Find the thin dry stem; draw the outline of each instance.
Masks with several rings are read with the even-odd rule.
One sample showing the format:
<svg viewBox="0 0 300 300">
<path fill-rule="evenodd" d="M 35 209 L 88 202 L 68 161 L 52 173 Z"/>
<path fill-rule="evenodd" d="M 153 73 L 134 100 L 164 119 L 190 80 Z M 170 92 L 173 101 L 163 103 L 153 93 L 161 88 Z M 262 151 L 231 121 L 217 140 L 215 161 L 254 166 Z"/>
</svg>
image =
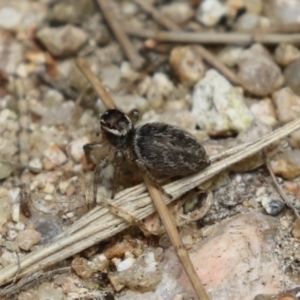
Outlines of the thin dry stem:
<svg viewBox="0 0 300 300">
<path fill-rule="evenodd" d="M 184 246 L 177 230 L 175 222 L 168 210 L 167 206 L 163 200 L 160 191 L 154 186 L 146 175 L 143 176 L 146 185 L 159 215 L 165 227 L 167 233 L 173 246 L 185 269 L 199 299 L 209 300 L 209 298 L 202 283 L 199 278 L 191 261 L 187 251 Z"/>
<path fill-rule="evenodd" d="M 134 2 L 138 4 L 144 11 L 150 14 L 153 18 L 154 19 L 164 27 L 167 29 L 176 31 L 180 31 L 181 29 L 179 26 L 170 20 L 165 16 L 160 13 L 157 9 L 146 1 L 142 0 L 134 0 Z"/>
<path fill-rule="evenodd" d="M 119 23 L 111 7 L 110 6 L 110 1 L 104 0 L 97 0 L 97 2 L 106 20 L 124 51 L 130 62 L 133 67 L 134 68 L 138 70 L 143 66 L 144 62 L 143 58 L 137 53 L 135 48 L 128 37 L 121 25 Z"/>
<path fill-rule="evenodd" d="M 154 39 L 158 41 L 171 42 L 181 43 L 206 44 L 231 44 L 248 45 L 252 43 L 273 44 L 284 43 L 288 43 L 296 45 L 300 45 L 300 34 L 266 34 L 260 33 L 258 34 L 230 32 L 226 33 L 203 32 L 191 32 L 171 31 L 173 32 L 165 31 L 158 31 L 135 28 L 130 27 L 126 25 L 125 29 L 128 34 L 137 37 Z"/>
<path fill-rule="evenodd" d="M 81 71 L 87 79 L 90 82 L 97 93 L 108 109 L 109 108 L 116 108 L 116 106 L 112 98 L 105 88 L 92 71 L 83 58 L 79 58 L 76 60 L 76 64 Z"/>
</svg>

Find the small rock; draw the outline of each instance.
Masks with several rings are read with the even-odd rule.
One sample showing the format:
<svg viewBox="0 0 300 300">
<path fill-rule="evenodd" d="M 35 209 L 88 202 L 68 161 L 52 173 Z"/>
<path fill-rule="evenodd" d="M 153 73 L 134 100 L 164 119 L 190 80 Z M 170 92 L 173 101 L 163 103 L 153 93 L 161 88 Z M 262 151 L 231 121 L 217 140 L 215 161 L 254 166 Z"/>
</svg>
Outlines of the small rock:
<svg viewBox="0 0 300 300">
<path fill-rule="evenodd" d="M 55 186 L 52 184 L 47 182 L 46 181 L 45 186 L 42 191 L 44 193 L 48 194 L 52 194 L 55 190 Z"/>
<path fill-rule="evenodd" d="M 0 180 L 4 179 L 10 176 L 10 175 L 13 170 L 13 165 L 0 162 Z"/>
<path fill-rule="evenodd" d="M 300 239 L 300 219 L 297 218 L 294 223 L 293 226 L 292 234 L 294 238 L 299 239 Z"/>
<path fill-rule="evenodd" d="M 282 43 L 280 44 L 279 44 L 275 50 L 274 58 L 276 62 L 280 65 L 285 67 L 286 66 L 290 64 L 293 60 L 300 58 L 300 52 L 298 48 L 290 44 Z"/>
<path fill-rule="evenodd" d="M 286 150 L 279 154 L 271 160 L 271 165 L 273 172 L 277 175 L 281 176 L 286 179 L 290 180 L 300 175 L 300 150 L 296 149 L 292 150 Z"/>
<path fill-rule="evenodd" d="M 300 2 L 296 0 L 297 1 L 289 1 L 271 0 L 267 0 L 269 1 L 264 1 L 263 9 L 263 13 L 271 20 L 274 25 L 281 25 L 288 24 L 299 23 L 300 7 Z"/>
<path fill-rule="evenodd" d="M 277 114 L 280 121 L 281 122 L 285 124 L 299 117 L 300 115 L 300 97 L 295 94 L 294 93 L 289 87 L 285 87 L 274 93 L 272 96 L 273 101 L 277 109 Z"/>
<path fill-rule="evenodd" d="M 43 160 L 43 163 L 46 169 L 52 169 L 56 167 L 61 165 L 67 161 L 67 157 L 66 156 L 55 144 L 51 144 L 43 153 L 46 159 Z"/>
<path fill-rule="evenodd" d="M 10 196 L 9 195 L 8 191 L 4 189 L 0 189 L 0 227 L 1 229 L 2 225 L 11 219 L 12 200 Z"/>
<path fill-rule="evenodd" d="M 41 284 L 40 285 L 37 291 L 38 299 L 57 300 L 63 300 L 66 298 L 61 290 L 62 289 L 54 288 L 54 287 L 52 283 L 45 282 Z"/>
<path fill-rule="evenodd" d="M 285 69 L 284 71 L 285 85 L 289 87 L 293 90 L 293 92 L 300 96 L 300 71 L 299 73 L 300 65 L 300 58 L 293 60 Z"/>
<path fill-rule="evenodd" d="M 188 21 L 194 14 L 193 10 L 187 2 L 171 2 L 166 5 L 159 6 L 159 10 L 163 15 L 177 24 L 182 24 Z"/>
<path fill-rule="evenodd" d="M 9 230 L 7 233 L 7 239 L 11 241 L 16 239 L 16 238 L 18 235 L 18 233 L 14 230 Z"/>
<path fill-rule="evenodd" d="M 103 254 L 99 254 L 94 257 L 91 262 L 91 268 L 96 271 L 103 271 L 108 267 L 109 261 L 105 255 Z"/>
<path fill-rule="evenodd" d="M 250 110 L 254 116 L 256 118 L 261 122 L 269 126 L 273 127 L 277 122 L 277 118 L 274 105 L 273 104 L 270 98 L 265 98 L 263 99 L 258 101 L 250 106 Z"/>
<path fill-rule="evenodd" d="M 117 89 L 118 86 L 120 82 L 121 77 L 121 73 L 120 69 L 116 66 L 114 65 L 110 65 L 110 66 L 103 68 L 101 72 L 101 78 L 102 84 L 106 87 L 111 90 Z"/>
<path fill-rule="evenodd" d="M 13 29 L 17 27 L 21 21 L 22 17 L 20 12 L 18 11 L 13 7 L 2 7 L 0 10 L 0 27 L 8 30 Z"/>
<path fill-rule="evenodd" d="M 18 221 L 19 223 L 20 213 L 20 203 L 14 203 L 12 207 L 12 220 L 17 223 Z"/>
<path fill-rule="evenodd" d="M 255 29 L 259 26 L 259 22 L 260 20 L 258 14 L 246 13 L 239 17 L 234 27 L 236 30 L 237 31 L 250 31 Z"/>
<path fill-rule="evenodd" d="M 182 46 L 180 47 L 176 47 L 172 50 L 170 58 L 170 63 L 173 70 L 175 74 L 183 85 L 189 87 L 193 86 L 196 82 L 202 78 L 204 74 L 205 68 L 202 58 L 199 51 L 198 46 Z"/>
<path fill-rule="evenodd" d="M 93 274 L 96 271 L 94 270 L 93 269 L 91 263 L 86 259 L 81 257 L 77 257 L 75 258 L 74 258 L 71 264 L 71 266 L 76 273 L 78 275 L 83 278 L 90 278 Z"/>
<path fill-rule="evenodd" d="M 262 205 L 268 214 L 272 215 L 276 215 L 280 212 L 281 212 L 285 205 L 285 203 L 284 202 L 279 200 L 271 199 L 268 197 L 264 197 L 262 200 Z"/>
<path fill-rule="evenodd" d="M 284 79 L 278 66 L 275 64 L 270 55 L 268 55 L 267 50 L 260 45 L 261 44 L 256 44 L 249 49 L 244 51 L 240 56 L 238 65 L 239 69 L 238 73 L 238 77 L 242 84 L 245 89 L 252 94 L 258 96 L 266 96 L 270 94 L 278 89 L 282 86 Z"/>
<path fill-rule="evenodd" d="M 131 289 L 136 290 L 143 292 L 150 291 L 160 282 L 161 278 L 161 273 L 159 269 L 153 252 L 148 252 L 137 259 L 131 267 L 125 270 L 120 272 L 116 272 L 109 275 L 109 278 L 114 287 L 120 290 L 120 287 L 127 286 Z"/>
<path fill-rule="evenodd" d="M 76 27 L 71 25 L 66 25 L 68 26 L 53 28 L 43 28 L 37 32 L 37 37 L 41 42 L 53 56 L 58 57 L 63 57 L 72 56 L 76 54 L 79 50 L 86 42 L 88 38 L 87 34 L 82 30 Z"/>
<path fill-rule="evenodd" d="M 64 1 L 54 2 L 54 5 L 50 5 L 50 10 L 48 14 L 48 17 L 51 22 L 62 24 L 70 24 L 68 23 L 76 24 L 91 16 L 94 12 L 96 8 L 93 0 L 80 0 L 76 1 L 76 5 L 70 0 Z"/>
<path fill-rule="evenodd" d="M 195 87 L 192 97 L 193 106 L 192 109 L 192 114 L 196 119 L 196 123 L 199 124 L 202 129 L 208 131 L 209 134 L 214 135 L 227 135 L 233 132 L 239 132 L 249 127 L 254 118 L 244 102 L 243 96 L 222 76 L 216 71 L 212 69 L 208 71 L 203 79 L 199 81 Z"/>
<path fill-rule="evenodd" d="M 163 104 L 163 99 L 166 99 L 174 89 L 174 86 L 172 82 L 164 73 L 158 73 L 155 73 L 150 84 L 148 88 L 147 95 L 147 99 L 152 109 L 159 109 Z"/>
<path fill-rule="evenodd" d="M 40 159 L 38 158 L 33 158 L 35 159 L 30 160 L 28 166 L 30 170 L 31 171 L 35 173 L 40 173 L 42 170 L 42 163 Z"/>
<path fill-rule="evenodd" d="M 81 162 L 85 155 L 83 148 L 83 146 L 89 143 L 91 143 L 91 141 L 89 137 L 84 136 L 76 139 L 69 143 L 68 147 L 67 145 L 67 150 L 75 161 L 77 162 Z"/>
<path fill-rule="evenodd" d="M 238 46 L 227 46 L 223 48 L 218 55 L 218 57 L 221 61 L 222 62 L 229 67 L 233 67 L 237 65 L 241 54 L 243 52 L 243 48 Z"/>
<path fill-rule="evenodd" d="M 18 245 L 20 248 L 26 251 L 30 250 L 31 248 L 39 242 L 41 238 L 41 234 L 35 230 L 33 229 L 26 229 L 24 230 L 19 232 L 18 235 L 17 239 Z"/>
<path fill-rule="evenodd" d="M 223 3 L 223 2 L 216 0 L 205 0 L 200 3 L 200 4 L 197 11 L 196 18 L 199 22 L 208 27 L 216 25 L 221 19 L 221 18 L 225 16 L 227 12 L 227 8 Z"/>
<path fill-rule="evenodd" d="M 0 69 L 5 73 L 9 75 L 11 74 L 15 74 L 17 67 L 21 62 L 23 59 L 23 46 L 12 37 L 8 32 L 4 30 L 0 30 Z"/>
</svg>

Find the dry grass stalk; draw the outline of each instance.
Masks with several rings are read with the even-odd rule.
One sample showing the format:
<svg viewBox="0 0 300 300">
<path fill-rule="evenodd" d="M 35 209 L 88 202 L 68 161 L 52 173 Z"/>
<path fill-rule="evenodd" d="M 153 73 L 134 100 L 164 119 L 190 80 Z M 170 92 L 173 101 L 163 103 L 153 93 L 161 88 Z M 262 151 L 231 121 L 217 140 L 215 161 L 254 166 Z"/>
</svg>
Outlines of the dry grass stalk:
<svg viewBox="0 0 300 300">
<path fill-rule="evenodd" d="M 144 59 L 138 54 L 135 48 L 131 42 L 123 28 L 119 23 L 111 7 L 110 1 L 104 0 L 97 0 L 97 2 L 105 18 L 117 39 L 129 60 L 133 68 L 137 69 L 137 70 L 141 68 L 144 63 Z"/>
<path fill-rule="evenodd" d="M 158 41 L 181 43 L 206 44 L 230 44 L 249 45 L 255 42 L 265 44 L 271 44 L 288 43 L 296 45 L 300 45 L 300 34 L 277 34 L 261 33 L 255 34 L 257 33 L 228 32 L 224 33 L 210 32 L 193 32 L 171 31 L 173 32 L 165 31 L 158 31 L 143 29 L 128 27 L 128 26 L 124 28 L 128 34 L 134 36 L 144 38 L 154 39 Z"/>
</svg>

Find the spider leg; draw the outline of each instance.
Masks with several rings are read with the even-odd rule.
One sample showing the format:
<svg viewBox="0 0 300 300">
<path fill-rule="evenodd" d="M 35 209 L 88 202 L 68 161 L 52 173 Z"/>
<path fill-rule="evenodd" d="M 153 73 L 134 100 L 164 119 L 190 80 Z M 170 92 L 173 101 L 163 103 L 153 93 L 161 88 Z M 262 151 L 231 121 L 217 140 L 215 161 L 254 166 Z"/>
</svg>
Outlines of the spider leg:
<svg viewBox="0 0 300 300">
<path fill-rule="evenodd" d="M 103 143 L 88 143 L 90 144 L 85 144 L 83 147 L 83 148 L 85 155 L 86 158 L 88 163 L 93 163 L 94 159 L 92 157 L 92 153 L 95 149 L 100 148 L 104 147 L 103 146 Z"/>
<path fill-rule="evenodd" d="M 100 174 L 101 170 L 107 166 L 109 162 L 109 161 L 108 157 L 105 157 L 104 159 L 99 162 L 96 166 L 94 170 L 93 190 L 93 202 L 95 206 L 97 202 L 97 192 L 98 186 L 100 179 Z"/>
<path fill-rule="evenodd" d="M 122 151 L 118 150 L 115 152 L 115 156 L 114 165 L 115 169 L 112 186 L 112 193 L 111 198 L 113 199 L 117 190 L 117 184 L 119 181 L 120 175 L 121 165 L 124 159 L 124 156 Z"/>
</svg>

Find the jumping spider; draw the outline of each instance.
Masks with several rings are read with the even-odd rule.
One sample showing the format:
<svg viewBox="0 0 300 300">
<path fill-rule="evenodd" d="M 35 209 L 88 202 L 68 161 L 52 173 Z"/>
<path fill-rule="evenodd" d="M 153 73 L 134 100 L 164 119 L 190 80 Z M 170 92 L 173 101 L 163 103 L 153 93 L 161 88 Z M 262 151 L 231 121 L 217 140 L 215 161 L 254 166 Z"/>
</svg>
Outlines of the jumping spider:
<svg viewBox="0 0 300 300">
<path fill-rule="evenodd" d="M 109 152 L 113 154 L 114 158 L 115 173 L 113 184 L 113 195 L 115 190 L 117 181 L 120 171 L 120 166 L 124 158 L 135 163 L 138 167 L 159 189 L 163 191 L 152 172 L 169 177 L 180 176 L 184 176 L 195 173 L 208 166 L 210 161 L 203 147 L 198 143 L 194 137 L 187 132 L 175 126 L 162 123 L 150 123 L 134 128 L 139 116 L 139 112 L 135 109 L 126 114 L 117 109 L 109 109 L 100 117 L 100 124 L 103 135 L 104 142 L 107 142 L 109 146 Z M 95 167 L 93 191 L 94 195 L 94 203 L 96 203 L 97 186 L 99 181 L 100 174 L 100 170 L 107 166 L 109 162 L 108 155 Z M 92 149 L 99 146 L 99 144 L 88 144 L 84 146 L 84 150 L 87 156 Z"/>
</svg>

